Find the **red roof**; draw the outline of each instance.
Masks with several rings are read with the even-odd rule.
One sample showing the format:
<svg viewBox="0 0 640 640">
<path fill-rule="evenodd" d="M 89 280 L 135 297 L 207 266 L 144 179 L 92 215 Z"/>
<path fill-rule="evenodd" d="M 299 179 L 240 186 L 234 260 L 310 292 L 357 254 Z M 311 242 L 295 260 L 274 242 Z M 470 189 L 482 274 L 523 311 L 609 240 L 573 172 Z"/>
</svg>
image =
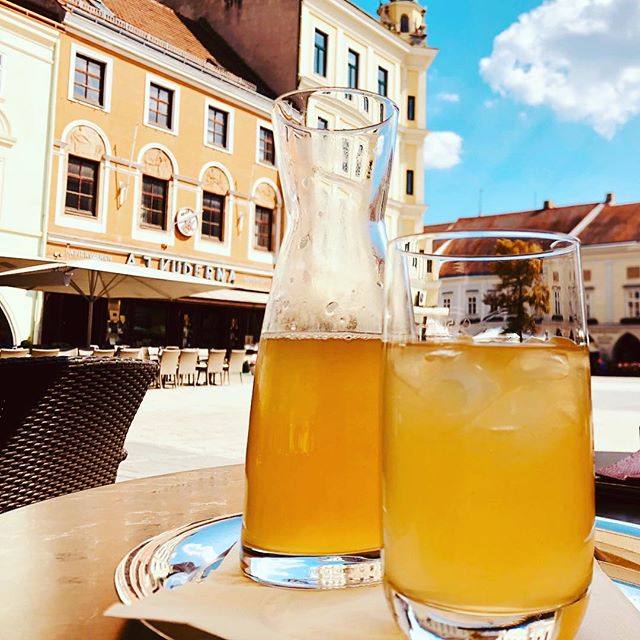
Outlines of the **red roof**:
<svg viewBox="0 0 640 640">
<path fill-rule="evenodd" d="M 170 8 L 155 0 L 101 0 L 103 5 L 111 12 L 111 16 L 100 9 L 99 5 L 90 3 L 85 0 L 59 0 L 61 3 L 79 7 L 91 11 L 101 13 L 106 20 L 114 17 L 181 52 L 185 53 L 197 59 L 203 66 L 219 70 L 232 80 L 251 88 L 257 87 L 258 91 L 266 95 L 273 96 L 273 92 L 264 83 L 211 27 L 204 19 L 195 21 L 182 16 Z"/>
<path fill-rule="evenodd" d="M 527 230 L 550 231 L 562 233 L 571 233 L 584 218 L 598 206 L 598 202 L 578 205 L 473 217 L 458 218 L 455 222 L 424 226 L 424 232 L 484 230 Z M 634 241 L 640 243 L 640 203 L 619 204 L 621 205 L 604 204 L 602 211 L 578 234 L 583 245 L 603 244 Z"/>
<path fill-rule="evenodd" d="M 617 243 L 633 241 L 640 242 L 640 203 L 632 203 L 616 205 L 606 205 L 596 218 L 579 235 L 582 243 L 587 245 Z"/>
</svg>

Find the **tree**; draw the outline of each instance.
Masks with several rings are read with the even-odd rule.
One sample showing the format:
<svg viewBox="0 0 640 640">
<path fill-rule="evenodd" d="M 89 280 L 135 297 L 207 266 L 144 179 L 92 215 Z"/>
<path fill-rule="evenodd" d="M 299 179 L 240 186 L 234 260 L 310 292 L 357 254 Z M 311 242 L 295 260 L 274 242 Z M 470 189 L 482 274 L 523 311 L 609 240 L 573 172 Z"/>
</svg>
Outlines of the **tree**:
<svg viewBox="0 0 640 640">
<path fill-rule="evenodd" d="M 484 298 L 484 303 L 492 308 L 508 311 L 507 331 L 518 335 L 522 341 L 524 333 L 536 334 L 536 315 L 550 312 L 550 295 L 549 288 L 542 278 L 543 262 L 541 258 L 495 261 L 494 270 L 500 281 L 494 290 L 487 293 Z M 496 248 L 496 256 L 533 254 L 542 252 L 542 247 L 537 243 L 514 239 L 497 239 Z"/>
</svg>

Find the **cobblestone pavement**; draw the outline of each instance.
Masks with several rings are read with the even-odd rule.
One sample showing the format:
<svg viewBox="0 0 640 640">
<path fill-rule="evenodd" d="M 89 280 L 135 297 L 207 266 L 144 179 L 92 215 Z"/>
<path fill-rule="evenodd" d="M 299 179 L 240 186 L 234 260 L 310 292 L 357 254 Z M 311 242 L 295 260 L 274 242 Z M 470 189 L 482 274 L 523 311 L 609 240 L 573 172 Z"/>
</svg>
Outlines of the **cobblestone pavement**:
<svg viewBox="0 0 640 640">
<path fill-rule="evenodd" d="M 120 466 L 118 481 L 210 466 L 239 463 L 244 460 L 252 385 L 253 379 L 245 375 L 245 383 L 235 379 L 230 385 L 172 388 L 149 391 L 132 425 L 126 443 L 128 458 Z M 597 451 L 634 451 L 640 448 L 640 378 L 605 378 L 597 377 L 592 380 L 594 408 L 595 444 Z"/>
</svg>

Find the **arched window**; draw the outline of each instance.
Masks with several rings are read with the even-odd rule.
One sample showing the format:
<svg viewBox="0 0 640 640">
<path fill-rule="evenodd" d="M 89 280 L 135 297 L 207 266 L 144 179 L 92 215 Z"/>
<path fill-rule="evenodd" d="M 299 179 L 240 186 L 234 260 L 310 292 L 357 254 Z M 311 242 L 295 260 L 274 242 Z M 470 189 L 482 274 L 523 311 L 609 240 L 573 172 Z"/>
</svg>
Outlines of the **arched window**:
<svg viewBox="0 0 640 640">
<path fill-rule="evenodd" d="M 100 135 L 91 127 L 84 125 L 80 125 L 73 128 L 69 134 L 67 146 L 68 153 L 66 179 L 65 206 L 65 213 L 82 215 L 96 218 L 98 214 L 98 199 L 100 176 L 100 165 L 106 154 L 105 144 Z"/>
<path fill-rule="evenodd" d="M 10 323 L 3 310 L 0 304 L 0 348 L 10 348 L 14 347 L 15 343 L 15 337 L 12 330 Z"/>
<path fill-rule="evenodd" d="M 267 251 L 273 251 L 274 246 L 275 213 L 277 205 L 277 196 L 273 188 L 264 182 L 257 187 L 255 198 L 254 248 Z"/>
<path fill-rule="evenodd" d="M 409 19 L 408 15 L 404 14 L 402 14 L 400 21 L 400 31 L 403 33 L 408 33 L 409 31 Z"/>
<path fill-rule="evenodd" d="M 173 165 L 168 155 L 159 148 L 151 148 L 145 152 L 142 163 L 142 182 L 139 226 L 163 230 L 167 228 L 167 218 L 170 181 L 173 175 Z"/>
<path fill-rule="evenodd" d="M 637 337 L 630 333 L 626 333 L 620 337 L 613 348 L 613 357 L 616 362 L 629 363 L 635 363 L 640 362 L 640 341 Z"/>
<path fill-rule="evenodd" d="M 224 241 L 225 225 L 225 218 L 226 200 L 230 190 L 229 180 L 222 170 L 217 167 L 209 167 L 202 178 L 203 189 L 202 208 L 201 237 L 205 239 L 211 239 L 220 241 Z"/>
</svg>

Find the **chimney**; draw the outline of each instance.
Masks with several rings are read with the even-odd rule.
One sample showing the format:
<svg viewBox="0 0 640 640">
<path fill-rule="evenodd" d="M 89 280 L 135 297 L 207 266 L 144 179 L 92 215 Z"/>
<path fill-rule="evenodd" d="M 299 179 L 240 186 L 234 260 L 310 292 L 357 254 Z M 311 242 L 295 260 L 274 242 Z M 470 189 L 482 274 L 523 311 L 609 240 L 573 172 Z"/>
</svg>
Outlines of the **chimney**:
<svg viewBox="0 0 640 640">
<path fill-rule="evenodd" d="M 543 209 L 546 210 L 555 208 L 555 202 L 552 200 L 545 200 L 543 205 Z"/>
<path fill-rule="evenodd" d="M 615 193 L 609 191 L 606 195 L 605 200 L 605 204 L 609 204 L 611 205 L 615 204 Z"/>
</svg>

